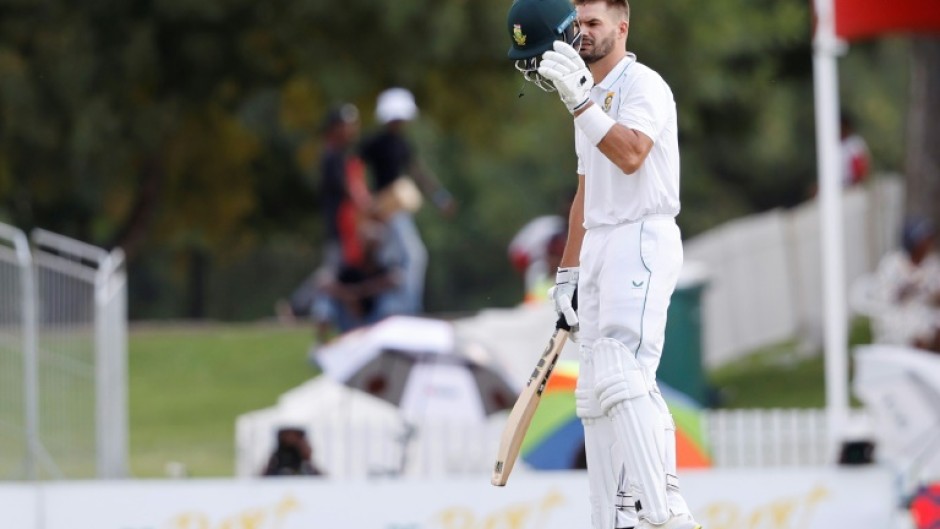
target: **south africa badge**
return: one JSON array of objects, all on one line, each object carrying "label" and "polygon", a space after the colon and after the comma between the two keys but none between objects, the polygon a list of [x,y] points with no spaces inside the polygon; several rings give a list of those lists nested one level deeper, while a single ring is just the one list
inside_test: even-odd
[{"label": "south africa badge", "polygon": [[515,42],[518,46],[525,46],[526,42],[526,35],[522,32],[520,24],[513,24],[513,38]]}]

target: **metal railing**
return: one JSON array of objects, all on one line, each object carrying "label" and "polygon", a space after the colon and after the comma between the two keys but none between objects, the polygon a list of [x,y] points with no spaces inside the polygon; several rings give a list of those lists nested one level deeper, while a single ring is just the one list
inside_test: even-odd
[{"label": "metal railing", "polygon": [[127,411],[126,384],[127,326],[127,295],[123,253],[119,249],[111,252],[43,230],[33,230],[30,242],[22,231],[0,223],[0,403],[0,479],[83,478],[91,477],[114,478],[127,476]]}]

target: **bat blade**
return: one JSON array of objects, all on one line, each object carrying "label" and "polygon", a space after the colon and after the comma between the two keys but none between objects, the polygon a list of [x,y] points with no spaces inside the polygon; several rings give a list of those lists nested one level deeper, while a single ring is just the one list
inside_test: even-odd
[{"label": "bat blade", "polygon": [[562,328],[556,328],[537,363],[526,385],[511,410],[503,431],[490,483],[495,486],[505,486],[517,458],[527,431],[540,401],[543,392],[569,335],[569,331]]}]

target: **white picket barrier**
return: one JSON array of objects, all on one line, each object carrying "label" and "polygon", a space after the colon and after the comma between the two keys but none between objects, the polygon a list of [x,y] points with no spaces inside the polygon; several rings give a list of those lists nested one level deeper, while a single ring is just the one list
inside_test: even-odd
[{"label": "white picket barrier", "polygon": [[[346,423],[340,418],[306,424],[291,423],[305,428],[309,435],[317,465],[334,478],[351,479],[385,476],[434,477],[486,474],[490,472],[505,416],[499,415],[484,423],[430,422],[405,427],[403,423],[386,421]],[[838,456],[828,449],[826,414],[824,409],[740,409],[736,410],[702,410],[700,420],[705,443],[714,468],[739,468],[824,467],[834,465]],[[253,412],[239,417],[236,429],[236,476],[247,477],[258,475],[274,447],[275,432],[279,423],[276,416]],[[526,466],[524,458],[520,458],[514,473],[538,472]]]},{"label": "white picket barrier", "polygon": [[[799,339],[807,349],[819,349],[822,342],[822,286],[820,233],[817,201],[811,200],[791,210],[775,210],[734,220],[685,241],[685,259],[705,265],[709,279],[702,298],[703,330],[703,363],[710,368],[731,362],[761,347],[791,339]],[[896,176],[884,176],[867,185],[847,190],[844,195],[845,273],[846,285],[875,268],[880,257],[898,244],[903,213],[903,180]]]},{"label": "white picket barrier", "polygon": [[827,420],[824,409],[735,409],[731,410],[712,410],[702,414],[714,466],[724,468],[748,468],[825,466],[834,463],[834,458],[828,449],[827,436]]}]

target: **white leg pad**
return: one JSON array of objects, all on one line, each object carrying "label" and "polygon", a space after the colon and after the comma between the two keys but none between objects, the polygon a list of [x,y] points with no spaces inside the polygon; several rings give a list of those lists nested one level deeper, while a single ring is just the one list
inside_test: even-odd
[{"label": "white leg pad", "polygon": [[690,510],[680,492],[679,482],[677,473],[675,423],[666,403],[657,386],[651,395],[662,416],[662,421],[665,427],[665,451],[664,456],[666,476],[668,503],[673,514],[690,514]]},{"label": "white leg pad", "polygon": [[[618,485],[617,490],[617,497],[615,501],[615,506],[617,514],[616,528],[635,528],[638,524],[638,518],[635,505],[636,499],[632,492],[631,486],[627,476],[619,443],[615,443],[615,452],[618,457],[620,472],[617,481]],[[606,423],[612,430],[612,425],[608,419]]]},{"label": "white leg pad", "polygon": [[604,415],[594,391],[594,371],[590,351],[582,345],[578,381],[575,393],[576,414],[581,419],[584,429],[592,525],[593,529],[613,529],[617,527],[634,527],[637,523],[633,500],[624,489],[620,487],[623,470],[622,456],[618,452],[619,448],[609,419]]},{"label": "white leg pad", "polygon": [[665,427],[662,415],[651,395],[655,387],[655,381],[638,362],[632,352],[619,341],[603,337],[593,344],[593,354],[595,373],[595,391],[601,407],[610,420],[615,433],[620,441],[625,465],[631,480],[638,485],[642,509],[640,516],[654,524],[663,524],[671,518],[667,496]]}]

